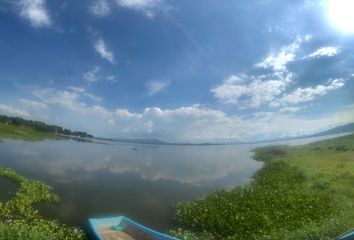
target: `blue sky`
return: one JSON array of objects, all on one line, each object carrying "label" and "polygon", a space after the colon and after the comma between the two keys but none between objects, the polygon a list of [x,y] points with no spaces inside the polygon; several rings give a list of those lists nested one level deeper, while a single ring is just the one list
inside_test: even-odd
[{"label": "blue sky", "polygon": [[354,19],[349,11],[348,0],[323,0],[319,1],[299,0],[286,1],[274,0],[235,1],[227,0],[178,0],[99,0],[71,1],[21,0],[17,1],[3,0],[0,4],[0,113],[39,120],[77,130],[87,131],[98,136],[136,138],[158,138],[168,141],[198,142],[213,141],[247,141],[308,134],[349,122],[354,121]]}]

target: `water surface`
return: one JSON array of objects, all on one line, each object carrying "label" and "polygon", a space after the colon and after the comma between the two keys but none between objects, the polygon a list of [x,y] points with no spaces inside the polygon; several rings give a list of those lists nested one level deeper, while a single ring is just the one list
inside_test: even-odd
[{"label": "water surface", "polygon": [[[119,215],[126,215],[142,223],[162,231],[170,229],[173,225],[173,205],[182,200],[190,200],[221,187],[229,187],[239,184],[247,183],[254,172],[261,167],[262,163],[253,160],[251,150],[257,147],[268,145],[267,143],[255,144],[227,145],[195,146],[126,144],[111,143],[107,144],[84,143],[71,140],[32,142],[6,140],[0,144],[0,166],[9,167],[28,177],[44,181],[52,186],[61,199],[60,203],[52,205],[39,206],[41,212],[48,218],[55,218],[69,225],[83,225],[89,217],[101,217]],[[324,138],[324,137],[280,142],[280,144],[302,144]],[[0,177],[0,194],[8,191],[8,184],[4,185]]]},{"label": "water surface", "polygon": [[7,179],[7,178],[0,177],[0,201],[2,202],[7,201],[11,199],[15,196],[16,191],[18,188],[18,184],[12,181]]}]

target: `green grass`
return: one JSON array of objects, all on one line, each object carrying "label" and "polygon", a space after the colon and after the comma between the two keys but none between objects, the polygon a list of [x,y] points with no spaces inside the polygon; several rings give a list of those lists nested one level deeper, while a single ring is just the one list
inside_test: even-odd
[{"label": "green grass", "polygon": [[0,141],[3,139],[25,140],[28,141],[41,141],[47,139],[60,139],[59,137],[52,133],[40,132],[28,127],[18,126],[8,124],[0,123]]},{"label": "green grass", "polygon": [[354,135],[343,137],[295,147],[281,146],[274,146],[256,149],[254,158],[264,162],[264,167],[255,174],[252,181],[249,185],[235,188],[229,191],[225,190],[218,191],[190,202],[182,202],[177,205],[176,215],[180,228],[171,232],[176,236],[186,240],[203,239],[331,239],[354,226]]},{"label": "green grass", "polygon": [[293,166],[297,166],[309,179],[309,184],[328,186],[334,193],[347,198],[349,200],[354,201],[354,135],[351,135],[342,137],[318,142],[302,146],[292,147],[279,147],[263,148],[256,151],[255,156],[256,158],[261,159],[263,154],[267,155],[270,153],[264,153],[268,150],[274,148],[280,148],[285,152],[284,155],[273,155],[272,160],[281,160]]},{"label": "green grass", "polygon": [[66,240],[77,239],[84,239],[84,233],[80,230],[76,230],[68,227],[54,220],[47,220],[42,218],[37,210],[32,206],[36,203],[40,203],[59,202],[59,197],[52,192],[52,188],[42,182],[28,179],[22,176],[10,169],[0,168],[0,177],[3,177],[15,182],[19,185],[14,198],[4,202],[0,202],[0,239],[19,239],[23,240],[52,239]]}]

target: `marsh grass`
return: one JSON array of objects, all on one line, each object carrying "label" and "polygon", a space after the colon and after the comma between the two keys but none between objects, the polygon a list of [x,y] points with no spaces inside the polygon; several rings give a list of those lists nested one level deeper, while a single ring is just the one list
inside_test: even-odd
[{"label": "marsh grass", "polygon": [[297,147],[275,146],[260,148],[255,150],[255,159],[264,162],[264,166],[254,175],[251,183],[243,187],[236,187],[230,191],[220,190],[190,202],[180,202],[176,208],[176,215],[180,228],[171,232],[176,236],[186,240],[203,239],[331,239],[354,226],[354,163],[353,159],[354,135],[352,135]]}]

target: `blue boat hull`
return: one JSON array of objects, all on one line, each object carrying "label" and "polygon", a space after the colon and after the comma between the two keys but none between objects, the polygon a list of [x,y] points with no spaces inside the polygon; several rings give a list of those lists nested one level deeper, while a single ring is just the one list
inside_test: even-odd
[{"label": "blue boat hull", "polygon": [[345,233],[337,238],[335,239],[338,240],[354,240],[354,229],[350,231],[346,233]]},{"label": "blue boat hull", "polygon": [[89,219],[89,226],[92,233],[95,239],[99,240],[112,239],[122,239],[145,240],[178,240],[178,239],[158,232],[148,228],[140,224],[135,222],[128,218],[123,216],[108,218],[94,219]]}]

